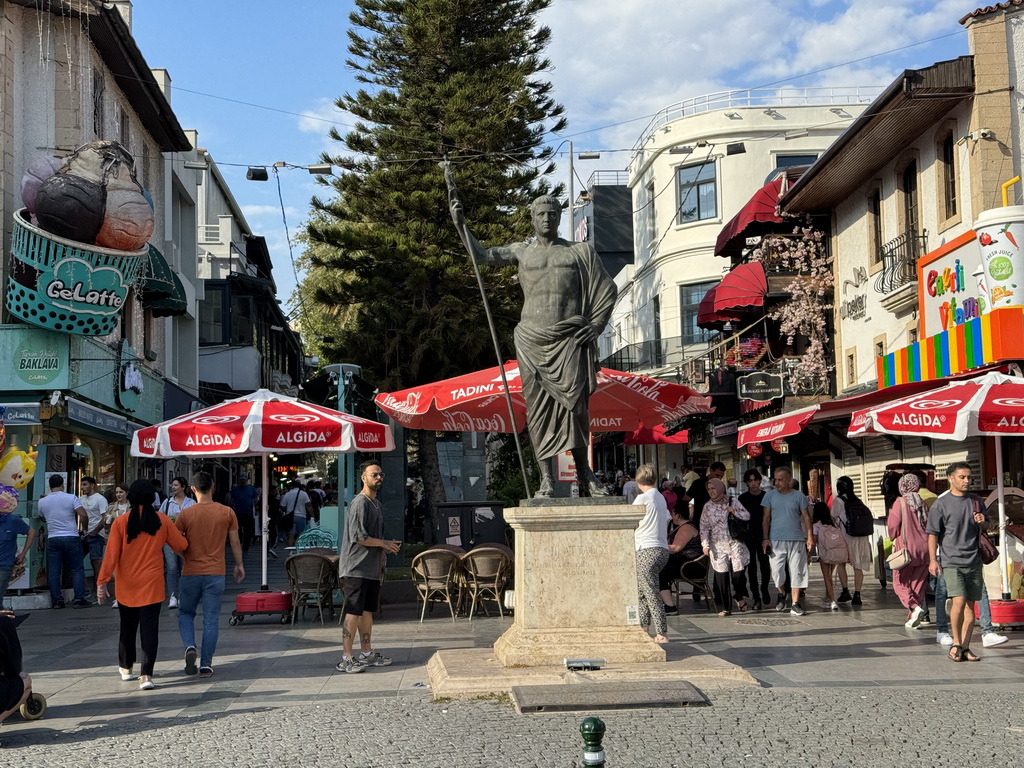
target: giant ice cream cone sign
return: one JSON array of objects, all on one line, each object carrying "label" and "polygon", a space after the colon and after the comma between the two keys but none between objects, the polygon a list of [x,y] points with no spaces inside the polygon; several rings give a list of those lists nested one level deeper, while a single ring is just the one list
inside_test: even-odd
[{"label": "giant ice cream cone sign", "polygon": [[1012,306],[1024,305],[1024,216],[1024,206],[1005,206],[982,212],[973,226],[979,245],[988,297],[986,311]]}]

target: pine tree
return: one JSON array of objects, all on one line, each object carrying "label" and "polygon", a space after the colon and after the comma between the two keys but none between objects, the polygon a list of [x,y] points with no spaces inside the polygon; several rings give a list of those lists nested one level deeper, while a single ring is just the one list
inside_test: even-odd
[{"label": "pine tree", "polygon": [[[313,301],[326,307],[346,307],[330,356],[359,364],[381,389],[397,390],[497,364],[473,272],[449,215],[447,193],[439,161],[449,157],[473,233],[486,245],[522,240],[531,233],[528,206],[533,197],[551,192],[542,177],[552,170],[546,135],[563,129],[566,123],[543,74],[550,64],[543,56],[551,31],[536,24],[535,17],[551,0],[358,0],[350,19],[348,64],[363,87],[336,100],[336,105],[359,120],[348,134],[330,133],[346,150],[322,159],[343,169],[331,182],[332,197],[312,199],[314,215],[308,227],[313,267],[307,280]],[[504,357],[514,357],[510,336],[522,302],[511,267],[483,271]],[[420,441],[425,490],[433,501],[442,500],[433,435],[425,432]]]}]

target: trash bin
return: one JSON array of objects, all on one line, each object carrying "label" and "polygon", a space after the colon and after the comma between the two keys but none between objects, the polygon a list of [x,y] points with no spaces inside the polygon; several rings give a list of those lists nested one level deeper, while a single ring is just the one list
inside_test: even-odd
[{"label": "trash bin", "polygon": [[503,514],[504,503],[499,501],[488,501],[474,502],[461,502],[444,503],[437,505],[435,519],[435,542],[452,544],[468,550],[477,544],[496,543],[505,544],[505,526]]}]

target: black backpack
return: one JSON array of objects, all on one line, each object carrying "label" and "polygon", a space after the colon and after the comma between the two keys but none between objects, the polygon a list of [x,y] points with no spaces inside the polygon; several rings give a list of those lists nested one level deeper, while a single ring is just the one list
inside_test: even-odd
[{"label": "black backpack", "polygon": [[854,537],[861,537],[870,536],[873,532],[873,516],[871,510],[858,498],[852,497],[848,499],[843,498],[846,515],[845,528],[848,535]]}]

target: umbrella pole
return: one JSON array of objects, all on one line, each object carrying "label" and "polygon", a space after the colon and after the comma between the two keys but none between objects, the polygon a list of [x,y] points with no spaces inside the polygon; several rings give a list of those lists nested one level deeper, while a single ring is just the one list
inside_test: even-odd
[{"label": "umbrella pole", "polygon": [[263,454],[261,465],[262,482],[261,505],[261,546],[262,568],[261,590],[268,591],[268,570],[267,561],[269,544],[267,539],[269,531],[268,510],[269,480],[268,466],[269,458],[267,454]]},{"label": "umbrella pole", "polygon": [[[512,428],[512,432],[515,442],[527,499],[531,496],[530,484],[516,422],[513,402],[509,388],[504,366],[504,362],[481,274],[475,258],[474,251],[468,230],[463,222],[458,233],[467,251],[478,284],[487,321],[495,351],[499,370],[504,390]],[[446,160],[439,164],[443,168],[450,201],[458,198],[453,176],[449,162]]]},{"label": "umbrella pole", "polygon": [[998,433],[995,437],[995,459],[997,479],[997,499],[999,523],[999,563],[1001,572],[1000,581],[1002,593],[1001,600],[1011,600],[1008,581],[1008,552],[1006,530],[1007,524],[1005,506],[1003,476],[1003,463],[1001,437]]}]

